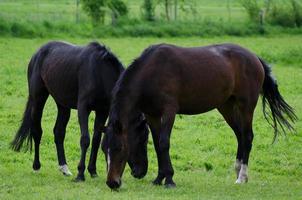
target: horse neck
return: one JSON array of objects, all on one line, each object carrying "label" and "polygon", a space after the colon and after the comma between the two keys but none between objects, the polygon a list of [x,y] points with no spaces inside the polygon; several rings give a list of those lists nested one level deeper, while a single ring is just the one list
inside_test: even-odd
[{"label": "horse neck", "polygon": [[129,125],[130,122],[136,117],[139,112],[136,105],[137,99],[136,95],[134,95],[132,91],[125,88],[123,88],[123,91],[119,91],[118,97],[115,99],[115,103],[113,106],[113,110],[117,113],[117,117],[118,119],[121,123],[123,127],[123,128],[127,129]]}]

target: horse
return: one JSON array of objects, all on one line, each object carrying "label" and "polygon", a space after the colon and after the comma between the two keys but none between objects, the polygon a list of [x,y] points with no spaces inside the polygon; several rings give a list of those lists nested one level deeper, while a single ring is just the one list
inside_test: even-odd
[{"label": "horse", "polygon": [[[32,140],[34,140],[35,151],[33,165],[33,170],[38,171],[41,166],[39,156],[39,147],[42,134],[41,121],[44,106],[49,95],[52,96],[57,106],[57,119],[53,130],[57,153],[59,169],[64,175],[72,175],[68,168],[64,150],[64,140],[66,131],[66,127],[70,117],[71,109],[77,109],[78,116],[81,132],[80,144],[81,150],[81,157],[78,166],[78,174],[74,181],[84,181],[86,151],[90,144],[90,136],[88,130],[88,119],[91,111],[95,111],[94,131],[88,170],[92,178],[97,177],[96,166],[97,155],[105,125],[109,112],[111,97],[111,92],[120,74],[124,71],[124,67],[115,55],[103,45],[96,42],[92,42],[85,46],[78,46],[63,42],[57,41],[51,41],[40,48],[32,57],[29,63],[27,76],[28,80],[29,95],[23,117],[22,123],[11,144],[11,148],[16,151],[20,151],[23,144],[27,140],[25,150],[32,149]],[[141,154],[129,157],[128,162],[132,170],[133,177],[141,178],[146,174],[148,165],[146,149],[147,142],[140,141],[139,149]],[[142,139],[148,141],[148,129],[141,113],[134,120],[136,124],[132,130],[134,132],[139,132],[143,135]],[[136,148],[136,144],[132,144],[133,148]]]},{"label": "horse", "polygon": [[[265,118],[273,126],[275,137],[287,128],[293,132],[293,124],[297,119],[292,107],[285,102],[278,89],[278,85],[272,75],[269,65],[263,60],[245,48],[234,44],[220,44],[201,47],[186,48],[168,44],[157,44],[149,47],[123,72],[113,90],[113,95],[106,136],[108,141],[107,161],[108,165],[107,179],[106,183],[112,189],[118,189],[121,185],[121,179],[124,169],[129,147],[127,141],[128,131],[132,124],[132,113],[143,112],[151,131],[158,162],[158,173],[152,184],[161,185],[164,179],[166,188],[177,186],[173,180],[174,172],[169,153],[171,133],[176,114],[194,115],[207,112],[214,109],[218,110],[235,133],[238,144],[235,164],[236,178],[236,183],[245,183],[249,180],[247,175],[249,155],[252,147],[253,135],[252,123],[254,110],[256,106],[259,95],[263,95],[263,110]],[[266,109],[268,104],[271,112]]]}]

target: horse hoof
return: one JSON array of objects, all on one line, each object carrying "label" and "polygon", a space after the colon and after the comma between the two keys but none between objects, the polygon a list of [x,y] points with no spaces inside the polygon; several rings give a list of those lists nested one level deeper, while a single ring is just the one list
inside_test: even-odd
[{"label": "horse hoof", "polygon": [[235,184],[243,184],[248,182],[248,178],[246,177],[247,178],[240,177],[236,180]]},{"label": "horse hoof", "polygon": [[165,186],[165,188],[169,189],[177,187],[176,186],[176,184],[174,183],[166,183]]},{"label": "horse hoof", "polygon": [[39,171],[41,167],[41,164],[39,163],[34,163],[33,166],[32,166],[34,171]]},{"label": "horse hoof", "polygon": [[90,176],[91,174],[91,178],[97,178],[98,176],[98,174],[96,173],[91,173]]},{"label": "horse hoof", "polygon": [[156,180],[152,181],[152,184],[155,185],[162,185],[162,181],[160,180],[154,179]]},{"label": "horse hoof", "polygon": [[60,170],[63,174],[63,175],[67,176],[71,176],[72,174],[69,170],[67,165],[66,164],[64,165],[60,165],[59,168],[59,172]]},{"label": "horse hoof", "polygon": [[83,182],[85,181],[85,178],[80,176],[77,177],[72,181],[76,183]]},{"label": "horse hoof", "polygon": [[40,169],[33,169],[34,174],[35,173],[39,173],[40,171]]}]

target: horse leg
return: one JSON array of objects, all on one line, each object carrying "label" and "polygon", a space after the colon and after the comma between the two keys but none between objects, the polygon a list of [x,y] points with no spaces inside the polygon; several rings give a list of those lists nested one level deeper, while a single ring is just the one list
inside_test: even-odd
[{"label": "horse leg", "polygon": [[48,93],[45,88],[43,88],[34,94],[33,100],[33,104],[31,112],[31,116],[32,120],[31,129],[30,131],[34,141],[35,151],[34,157],[33,168],[36,172],[37,171],[39,170],[41,166],[39,156],[39,148],[42,135],[41,118],[42,118],[43,110],[45,104],[49,94]]},{"label": "horse leg", "polygon": [[237,179],[238,178],[242,163],[242,159],[241,138],[240,124],[239,120],[240,116],[239,117],[239,112],[238,108],[232,99],[231,99],[224,104],[224,105],[219,108],[218,109],[228,124],[232,129],[234,132],[236,136],[237,142],[237,149],[236,158],[234,166],[234,167]]},{"label": "horse leg", "polygon": [[80,126],[81,132],[80,147],[81,145],[81,157],[80,161],[78,165],[78,174],[75,180],[76,182],[79,181],[83,181],[85,180],[84,173],[85,169],[85,165],[86,153],[90,143],[90,138],[88,128],[88,119],[90,111],[88,110],[87,105],[86,103],[82,102],[83,103],[79,103],[77,108],[78,110],[78,118]]},{"label": "horse leg", "polygon": [[228,101],[225,105],[218,109],[235,133],[237,138],[238,146],[237,151],[237,155],[235,165],[235,169],[237,177],[236,183],[244,183],[248,181],[248,177],[247,173],[248,165],[249,154],[251,150],[252,146],[253,136],[252,126],[253,112],[255,106],[247,105],[233,101]]},{"label": "horse leg", "polygon": [[154,185],[160,185],[162,184],[162,180],[165,178],[164,174],[162,170],[162,163],[160,157],[159,141],[160,123],[160,119],[156,118],[152,118],[146,115],[147,120],[151,131],[154,145],[155,150],[157,155],[158,167],[158,174],[154,181],[153,182]]},{"label": "horse leg", "polygon": [[108,115],[108,111],[104,112],[97,112],[96,110],[95,114],[96,113],[94,124],[94,132],[93,136],[92,143],[90,158],[88,168],[88,170],[92,178],[97,177],[96,166],[97,155],[101,140],[102,135],[102,131],[104,131],[104,126]]},{"label": "horse leg", "polygon": [[247,175],[248,165],[249,155],[252,147],[252,143],[254,134],[253,133],[252,126],[253,112],[247,112],[246,109],[243,109],[242,112],[242,132],[241,136],[242,142],[241,141],[242,155],[242,162],[241,167],[236,183],[244,183],[248,182],[248,173]]},{"label": "horse leg", "polygon": [[158,169],[158,175],[154,181],[152,182],[157,185],[161,184],[163,179],[165,178],[165,185],[167,188],[174,187],[176,186],[173,180],[174,171],[172,165],[169,153],[170,145],[170,137],[175,118],[175,113],[177,112],[168,111],[164,113],[160,119],[156,119],[153,123],[151,122],[152,126],[151,130],[155,148],[157,154],[159,171]]},{"label": "horse leg", "polygon": [[54,140],[56,145],[58,161],[59,165],[59,169],[64,175],[68,176],[72,175],[68,168],[65,156],[64,146],[64,142],[66,131],[66,127],[70,117],[70,109],[68,108],[63,107],[57,104],[58,112],[56,121],[55,126],[53,130],[54,134]]}]

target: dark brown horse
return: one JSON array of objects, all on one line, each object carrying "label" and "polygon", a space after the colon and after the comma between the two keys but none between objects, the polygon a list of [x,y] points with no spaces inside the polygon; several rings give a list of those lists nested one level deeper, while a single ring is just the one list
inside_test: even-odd
[{"label": "dark brown horse", "polygon": [[279,92],[277,84],[271,74],[270,68],[265,62],[249,51],[237,45],[227,44],[193,48],[185,48],[164,44],[152,46],[145,50],[141,56],[134,61],[126,71],[122,74],[115,87],[113,99],[109,116],[109,125],[106,137],[108,137],[108,147],[107,158],[109,167],[107,179],[107,185],[111,188],[118,188],[121,184],[121,178],[127,158],[129,148],[127,143],[128,131],[132,125],[131,121],[132,113],[143,112],[151,129],[158,162],[158,174],[153,184],[161,184],[164,178],[166,187],[176,186],[172,178],[174,173],[169,155],[170,141],[170,136],[176,114],[186,114],[191,115],[204,113],[217,108],[236,135],[238,144],[235,169],[237,177],[236,183],[243,183],[248,181],[247,171],[249,156],[252,146],[253,136],[252,123],[254,110],[260,93],[263,95],[263,108],[268,104],[272,115],[265,114],[266,118],[270,116],[272,120],[272,125],[275,131],[275,136],[278,132],[278,127],[294,129],[287,119],[293,122],[297,119],[292,108],[285,102]]},{"label": "dark brown horse", "polygon": [[[42,134],[41,121],[44,106],[49,94],[53,97],[57,105],[58,112],[55,126],[53,131],[54,133],[60,172],[61,170],[64,175],[71,175],[67,165],[64,149],[64,141],[67,123],[68,123],[71,109],[78,109],[78,118],[81,130],[81,137],[80,141],[81,151],[81,159],[78,166],[78,173],[76,181],[82,181],[86,178],[84,176],[86,152],[90,142],[90,136],[88,130],[88,118],[91,111],[95,111],[94,132],[92,142],[92,146],[88,169],[92,177],[97,176],[96,169],[96,163],[97,155],[105,122],[108,116],[111,98],[111,92],[119,76],[124,70],[123,66],[113,53],[112,53],[104,46],[94,42],[82,47],[69,44],[62,42],[49,42],[40,48],[33,56],[28,67],[28,77],[29,95],[22,123],[12,143],[12,148],[18,152],[26,139],[28,147],[31,149],[33,138],[35,145],[35,153],[33,165],[33,170],[39,170],[41,166],[39,156],[39,147]],[[129,164],[132,169],[132,174],[136,177],[142,177],[146,174],[148,165],[147,160],[146,143],[148,135],[148,128],[140,112],[134,120],[135,124],[131,131],[140,133],[145,141],[140,141],[139,147],[131,141],[131,146],[134,151],[140,150],[140,154],[130,153]]]}]

